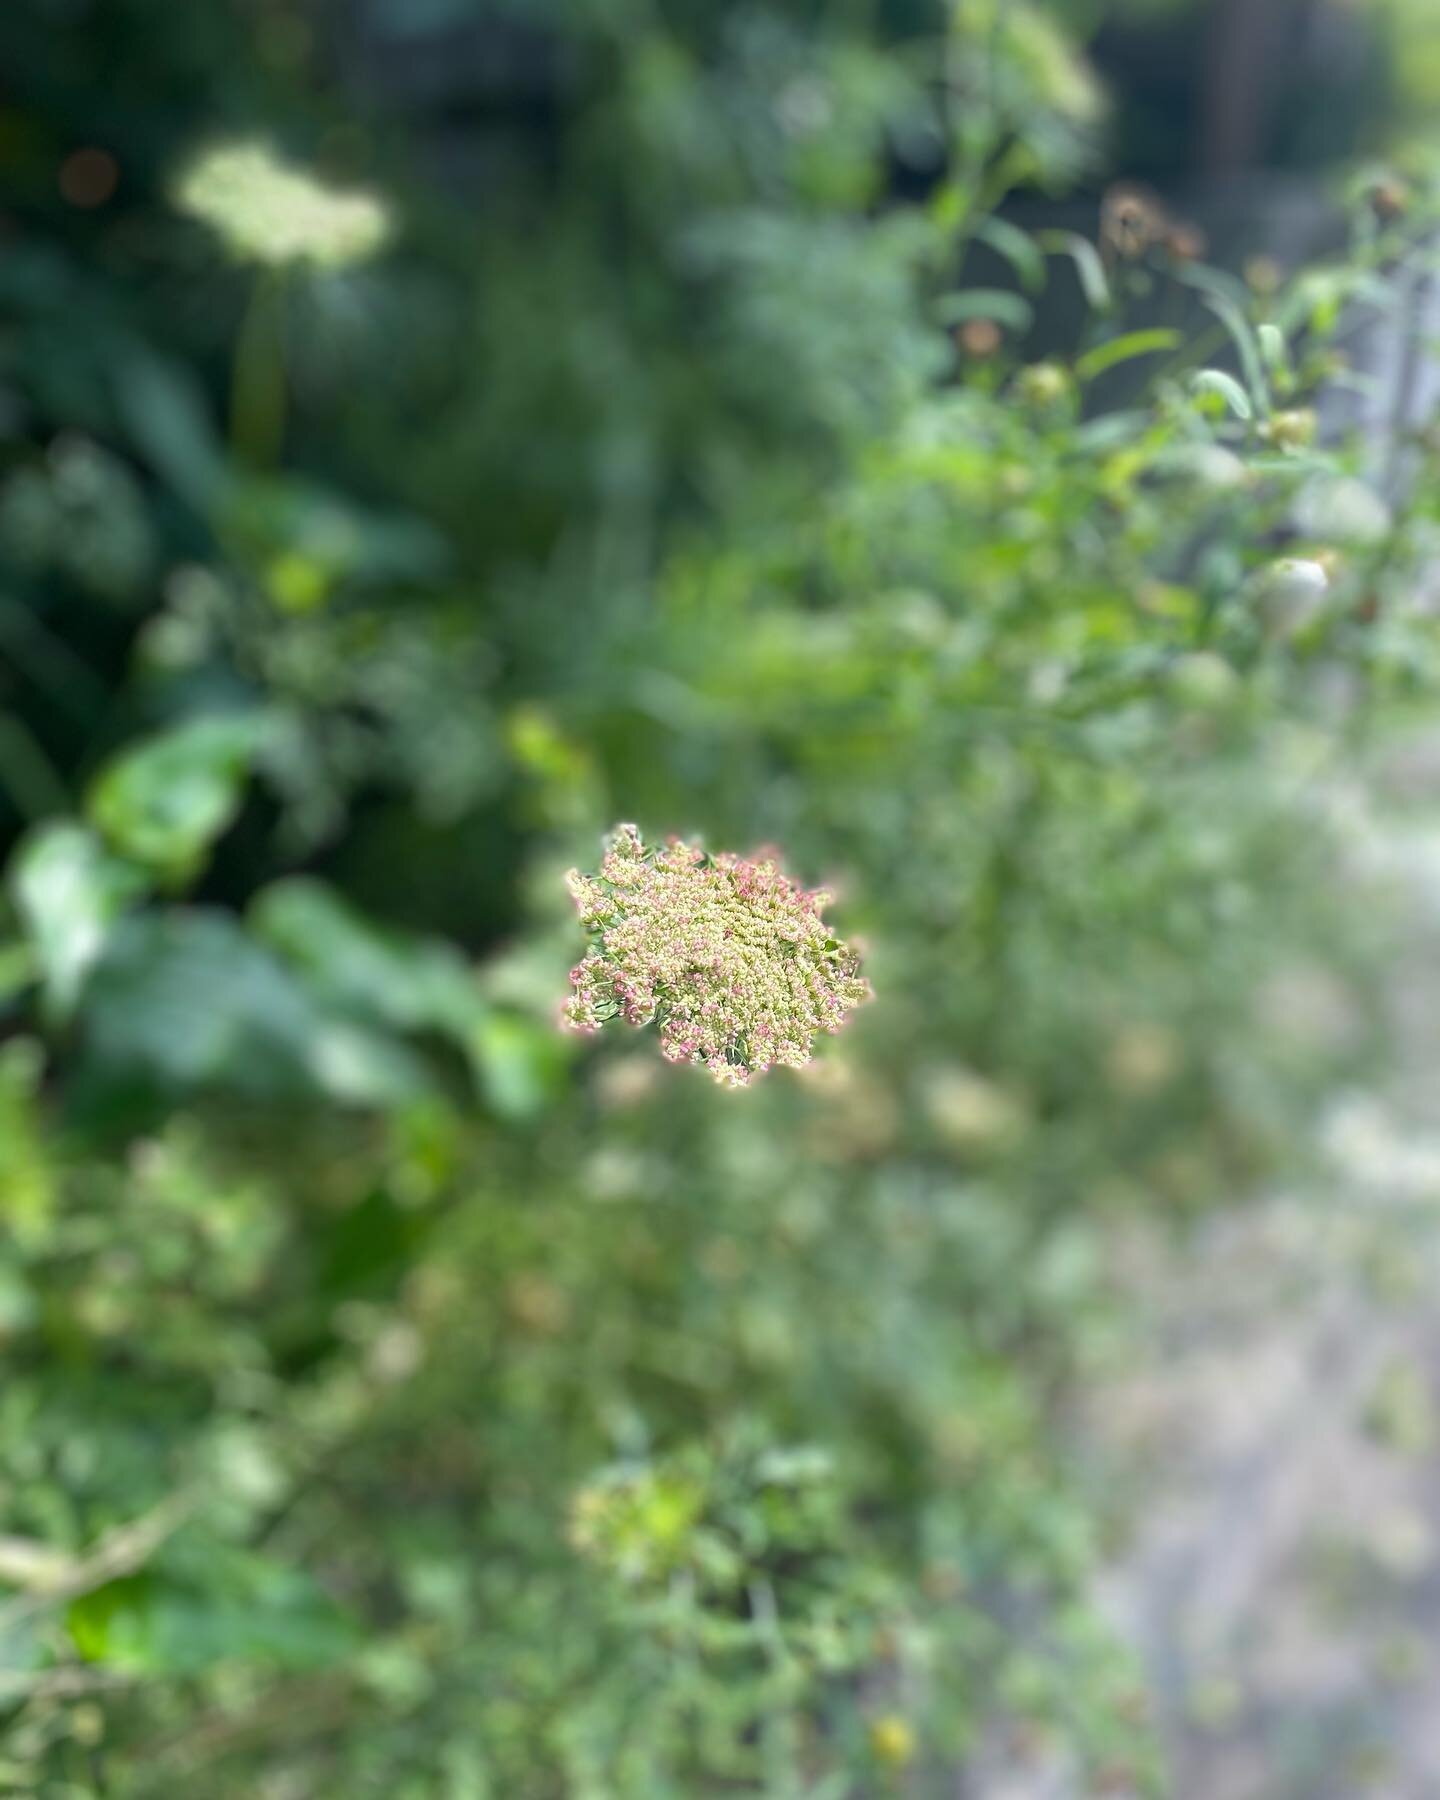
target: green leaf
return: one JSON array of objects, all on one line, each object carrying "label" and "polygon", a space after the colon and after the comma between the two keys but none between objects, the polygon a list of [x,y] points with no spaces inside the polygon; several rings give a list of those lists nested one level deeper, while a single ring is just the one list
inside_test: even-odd
[{"label": "green leaf", "polygon": [[327,1666],[353,1647],[356,1635],[352,1621],[309,1575],[254,1554],[217,1549],[209,1582],[178,1578],[157,1570],[116,1579],[73,1600],[66,1610],[66,1623],[76,1648],[84,1660],[135,1675],[190,1674],[222,1662],[244,1660],[280,1668],[305,1669]]},{"label": "green leaf", "polygon": [[1075,449],[1089,454],[1102,450],[1110,450],[1126,444],[1134,443],[1143,433],[1150,416],[1137,410],[1102,414],[1082,424],[1075,432],[1073,442]]},{"label": "green leaf", "polygon": [[148,1574],[142,1573],[118,1578],[74,1598],[66,1610],[66,1625],[77,1652],[86,1662],[104,1664],[114,1670],[139,1673],[154,1669],[150,1602],[151,1580]]},{"label": "green leaf", "polygon": [[117,926],[84,994],[85,1078],[90,1098],[141,1098],[193,1091],[226,1091],[264,1099],[320,1094],[344,1106],[378,1107],[412,1102],[434,1086],[421,1056],[366,1020],[341,1016],[263,945],[255,943],[227,913],[199,908],[133,917]]},{"label": "green leaf", "polygon": [[1037,293],[1045,286],[1047,270],[1044,256],[1035,239],[1028,233],[1003,218],[991,216],[978,227],[975,235],[1008,261],[1026,289],[1032,293]]},{"label": "green leaf", "polygon": [[1244,289],[1235,278],[1201,265],[1192,265],[1178,271],[1182,280],[1201,291],[1204,303],[1222,323],[1235,346],[1245,380],[1255,404],[1263,411],[1269,407],[1269,392],[1262,355],[1255,331],[1245,311],[1248,299]]},{"label": "green leaf", "polygon": [[226,1568],[226,1586],[156,1582],[153,1592],[151,1654],[157,1670],[184,1672],[237,1660],[282,1669],[303,1670],[330,1666],[354,1647],[357,1634],[352,1620],[305,1571],[249,1554],[233,1570]]},{"label": "green leaf", "polygon": [[571,1050],[567,1041],[554,1029],[515,1015],[496,1012],[486,1019],[471,1040],[471,1056],[477,1079],[490,1107],[500,1118],[526,1124],[542,1114],[559,1092]]},{"label": "green leaf", "polygon": [[433,1085],[422,1060],[406,1046],[387,1035],[346,1020],[328,1020],[317,1025],[310,1038],[306,1056],[306,1066],[318,1089],[340,1104],[374,1108],[400,1105],[421,1098]]},{"label": "green leaf", "polygon": [[0,943],[0,1006],[25,989],[37,976],[37,958],[29,945],[21,942]]},{"label": "green leaf", "polygon": [[936,303],[936,315],[942,324],[952,326],[977,318],[990,319],[1019,333],[1027,330],[1033,318],[1033,308],[1024,297],[1009,290],[975,288],[959,290],[942,296]]},{"label": "green leaf", "polygon": [[1211,368],[1195,372],[1189,380],[1193,393],[1202,396],[1218,396],[1238,418],[1248,421],[1253,418],[1253,407],[1244,387],[1231,375],[1224,371]]},{"label": "green leaf", "polygon": [[116,925],[87,985],[83,1017],[86,1074],[103,1088],[177,1091],[216,1087],[268,1098],[304,1091],[310,1083],[312,1046],[324,1016],[275,957],[247,938],[233,917],[211,909],[189,909],[132,916]]},{"label": "green leaf", "polygon": [[[45,1629],[48,1621],[31,1613],[17,1612],[5,1605],[0,1607],[0,1706],[8,1706],[25,1691],[31,1675],[44,1666],[49,1654]],[[0,1781],[8,1774],[4,1764],[0,1764]],[[26,1791],[17,1787],[17,1793]]]},{"label": "green leaf", "polygon": [[1269,391],[1259,347],[1252,328],[1245,316],[1218,296],[1209,296],[1206,302],[1225,325],[1236,345],[1247,383],[1258,405],[1262,408],[1269,408]]},{"label": "green leaf", "polygon": [[351,497],[320,482],[293,476],[282,479],[251,476],[231,478],[223,494],[222,533],[244,547],[247,555],[268,563],[279,555],[292,555],[326,573],[330,579],[374,589],[399,581],[432,581],[445,571],[451,556],[443,537],[427,523],[408,514],[358,505]]},{"label": "green leaf", "polygon": [[951,179],[942,183],[931,196],[927,209],[931,223],[941,232],[948,234],[958,230],[965,220],[973,201],[972,191],[956,180]]},{"label": "green leaf", "polygon": [[277,882],[263,890],[252,904],[249,920],[253,933],[301,973],[309,990],[330,1007],[404,1031],[438,1029],[466,1046],[488,1010],[465,958],[450,945],[382,928],[348,905],[325,882],[297,876]]},{"label": "green leaf", "polygon": [[1281,372],[1288,367],[1288,352],[1285,335],[1278,325],[1267,321],[1257,327],[1257,341],[1265,366],[1273,373]]},{"label": "green leaf", "polygon": [[223,452],[207,407],[203,388],[187,367],[150,354],[136,343],[118,363],[115,375],[117,409],[135,444],[150,465],[180,497],[200,511],[209,511],[228,479]]},{"label": "green leaf", "polygon": [[265,725],[261,715],[244,714],[197,719],[177,726],[124,751],[104,768],[89,791],[87,814],[116,848],[167,877],[184,879],[198,871],[211,844],[230,825],[241,804],[245,779]]},{"label": "green leaf", "polygon": [[1338,269],[1315,268],[1302,275],[1279,300],[1275,315],[1276,323],[1287,332],[1306,326],[1322,338],[1329,336],[1339,321],[1350,292],[1350,272]]},{"label": "green leaf", "polygon": [[1068,255],[1074,262],[1087,303],[1096,311],[1109,311],[1112,302],[1109,284],[1104,267],[1095,245],[1079,233],[1060,230],[1050,230],[1036,234],[1036,242],[1048,253]]},{"label": "green leaf", "polygon": [[[68,809],[69,798],[65,782],[32,732],[21,719],[9,712],[0,715],[0,787],[22,815],[30,819],[39,819]],[[21,656],[8,630],[4,650],[18,664]]]},{"label": "green leaf", "polygon": [[355,1102],[403,1099],[407,1067],[418,1086],[420,1065],[392,1039],[387,1056],[381,1056],[382,1035],[362,1029],[357,1020],[398,1032],[438,1032],[463,1051],[486,1098],[499,1116],[520,1120],[531,1118],[546,1106],[566,1057],[556,1032],[498,1012],[486,1000],[466,959],[448,944],[381,927],[351,908],[321,881],[296,876],[273,884],[259,895],[250,910],[251,931],[295,969],[307,991],[334,1015],[315,1047],[316,1065],[327,1089]]},{"label": "green leaf", "polygon": [[57,1020],[69,1016],[90,970],[103,948],[110,928],[147,884],[143,872],[109,854],[90,828],[68,820],[40,826],[24,838],[12,858],[8,878],[21,920],[34,948],[49,1010]]},{"label": "green leaf", "polygon": [[1174,349],[1182,342],[1180,331],[1166,328],[1151,328],[1128,333],[1097,346],[1079,358],[1075,365],[1076,374],[1083,381],[1092,380],[1111,368],[1138,357]]}]

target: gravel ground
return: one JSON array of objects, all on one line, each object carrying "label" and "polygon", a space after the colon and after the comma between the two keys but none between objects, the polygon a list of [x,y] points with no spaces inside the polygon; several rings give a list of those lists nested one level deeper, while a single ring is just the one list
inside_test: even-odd
[{"label": "gravel ground", "polygon": [[[1081,1425],[1102,1466],[1136,1502],[1124,1560],[1105,1578],[1103,1603],[1146,1666],[1167,1758],[1167,1800],[1440,1800],[1440,829],[1415,823],[1426,797],[1440,791],[1440,736],[1405,747],[1368,791],[1338,797],[1355,822],[1358,860],[1406,899],[1385,1008],[1395,1053],[1379,1088],[1336,1095],[1321,1126],[1317,1174],[1303,1191],[1272,1194],[1209,1221],[1182,1244],[1157,1232],[1117,1248],[1141,1323],[1131,1370],[1090,1397]],[[1098,1800],[1055,1768],[1003,1766],[1003,1758],[968,1777],[964,1800]]]},{"label": "gravel ground", "polygon": [[[1396,1055],[1380,1090],[1337,1095],[1322,1126],[1321,1173],[1307,1192],[1275,1195],[1211,1223],[1185,1247],[1136,1246],[1136,1289],[1142,1310],[1142,1368],[1096,1398],[1092,1415],[1112,1457],[1145,1498],[1127,1559],[1108,1581],[1106,1601],[1145,1661],[1159,1706],[1173,1800],[1440,1800],[1440,833],[1364,803],[1363,859],[1395,880],[1410,902],[1387,1008]],[[1411,747],[1386,770],[1383,791],[1407,803],[1440,784],[1440,740]]]}]

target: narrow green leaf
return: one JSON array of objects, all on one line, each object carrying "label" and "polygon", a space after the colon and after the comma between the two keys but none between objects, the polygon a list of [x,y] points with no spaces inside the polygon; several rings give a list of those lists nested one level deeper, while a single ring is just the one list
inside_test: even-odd
[{"label": "narrow green leaf", "polygon": [[974,288],[960,290],[941,296],[936,305],[936,315],[944,325],[954,325],[979,318],[990,319],[1019,333],[1027,330],[1033,317],[1033,308],[1023,296],[1008,290]]},{"label": "narrow green leaf", "polygon": [[1105,269],[1095,245],[1079,233],[1061,230],[1049,230],[1036,235],[1036,243],[1047,253],[1068,255],[1074,262],[1087,303],[1096,311],[1109,311],[1112,302],[1109,284]]},{"label": "narrow green leaf", "polygon": [[1131,332],[1097,346],[1079,358],[1075,364],[1076,374],[1083,381],[1091,380],[1113,367],[1131,359],[1176,348],[1182,341],[1181,332],[1167,328],[1151,328]]},{"label": "narrow green leaf", "polygon": [[9,712],[0,714],[0,788],[23,816],[34,820],[64,810],[68,802],[68,793],[63,779],[33,734],[20,718]]},{"label": "narrow green leaf", "polygon": [[1027,291],[1037,293],[1044,287],[1047,273],[1045,259],[1035,239],[1028,233],[1004,219],[991,215],[977,229],[975,236],[1002,256],[1011,266]]},{"label": "narrow green leaf", "polygon": [[1271,322],[1264,322],[1257,327],[1257,339],[1261,355],[1267,369],[1274,373],[1284,370],[1288,363],[1288,352],[1285,337],[1279,326]]},{"label": "narrow green leaf", "polygon": [[203,388],[184,364],[150,354],[137,343],[120,363],[115,374],[116,402],[122,421],[147,462],[180,497],[203,512],[211,506],[228,479],[222,449],[213,422],[208,416]]},{"label": "narrow green leaf", "polygon": [[1225,371],[1213,368],[1198,371],[1190,377],[1191,390],[1198,395],[1218,395],[1238,418],[1248,421],[1253,417],[1254,411],[1249,395],[1239,381]]},{"label": "narrow green leaf", "polygon": [[1239,278],[1225,271],[1200,263],[1188,263],[1177,267],[1176,274],[1179,279],[1203,293],[1213,295],[1228,301],[1231,306],[1242,312],[1249,303],[1249,291]]},{"label": "narrow green leaf", "polygon": [[1226,327],[1236,345],[1247,383],[1261,408],[1269,408],[1269,392],[1260,352],[1253,330],[1245,316],[1218,296],[1207,296],[1206,303]]},{"label": "narrow green leaf", "polygon": [[1255,331],[1245,311],[1248,300],[1244,289],[1235,278],[1201,265],[1193,265],[1179,271],[1180,278],[1201,292],[1204,304],[1222,323],[1235,346],[1247,386],[1255,404],[1263,411],[1269,407],[1269,392],[1262,355]]},{"label": "narrow green leaf", "polygon": [[941,184],[931,197],[928,208],[931,221],[940,231],[948,233],[956,231],[963,223],[973,201],[971,189],[952,179]]}]

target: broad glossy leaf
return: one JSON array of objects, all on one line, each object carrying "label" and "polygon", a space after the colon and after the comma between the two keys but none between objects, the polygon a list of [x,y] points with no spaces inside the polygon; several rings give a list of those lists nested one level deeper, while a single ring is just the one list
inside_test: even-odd
[{"label": "broad glossy leaf", "polygon": [[11,862],[9,878],[16,905],[37,959],[47,1005],[55,1018],[64,1018],[72,1011],[88,973],[101,952],[110,928],[147,884],[142,871],[110,854],[93,831],[78,822],[66,821],[41,825],[21,842]]},{"label": "broad glossy leaf", "polygon": [[141,1085],[167,1091],[220,1087],[254,1095],[280,1097],[309,1087],[311,1047],[324,1016],[274,956],[247,938],[237,921],[220,911],[192,909],[131,917],[116,927],[90,980],[84,1007],[84,1034],[88,1073],[103,1084]]},{"label": "broad glossy leaf", "polygon": [[263,715],[237,714],[202,718],[183,723],[123,751],[101,771],[90,791],[86,810],[114,847],[166,876],[182,878],[198,870],[210,845],[229,826],[239,808],[250,763],[264,729]]},{"label": "broad glossy leaf", "polygon": [[191,909],[127,919],[114,935],[85,996],[86,1074],[93,1091],[180,1093],[197,1090],[225,1091],[269,1099],[324,1096],[343,1105],[370,1107],[403,1104],[423,1095],[432,1084],[421,1057],[383,1031],[339,1014],[266,947],[254,941],[232,916],[218,911]]},{"label": "broad glossy leaf", "polygon": [[463,955],[447,944],[382,928],[345,903],[333,889],[315,878],[294,877],[270,885],[254,901],[249,919],[254,933],[303,975],[309,989],[325,1002],[357,1018],[372,1019],[402,1030],[438,1029],[466,1042],[487,1010]]}]

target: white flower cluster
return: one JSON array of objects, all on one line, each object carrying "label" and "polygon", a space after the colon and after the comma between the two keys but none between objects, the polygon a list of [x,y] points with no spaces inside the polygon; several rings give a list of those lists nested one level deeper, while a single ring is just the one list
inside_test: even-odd
[{"label": "white flower cluster", "polygon": [[178,206],[212,228],[238,258],[277,267],[304,261],[328,268],[340,268],[365,259],[379,248],[388,234],[390,221],[383,203],[372,194],[334,191],[301,170],[280,160],[262,144],[243,144],[211,149],[191,165],[176,186]]}]

